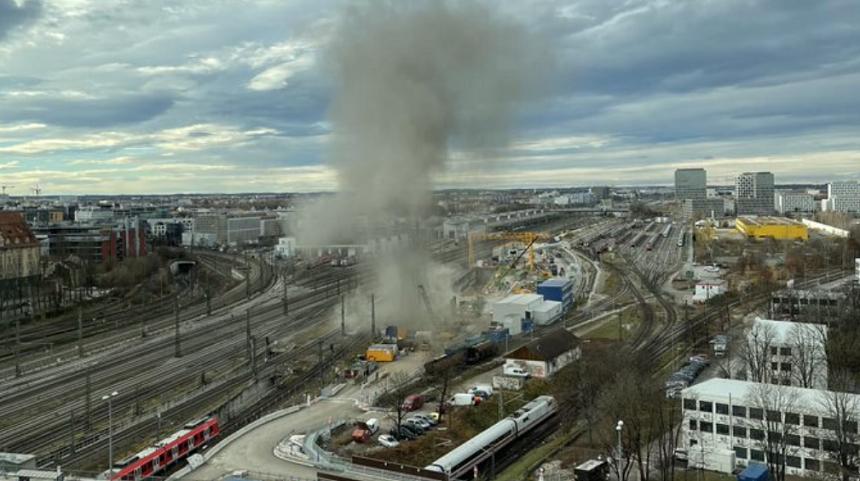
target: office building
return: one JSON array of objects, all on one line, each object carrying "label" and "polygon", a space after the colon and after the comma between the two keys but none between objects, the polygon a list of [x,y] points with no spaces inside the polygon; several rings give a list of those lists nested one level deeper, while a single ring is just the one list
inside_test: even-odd
[{"label": "office building", "polygon": [[683,425],[682,438],[691,455],[709,457],[728,449],[734,451],[737,465],[746,466],[751,462],[765,463],[769,460],[785,459],[787,475],[821,477],[824,472],[839,472],[835,454],[839,449],[838,437],[856,442],[858,413],[855,406],[860,406],[860,394],[838,393],[850,411],[845,413],[841,427],[831,406],[834,394],[827,391],[789,386],[776,386],[745,381],[724,379],[712,379],[682,390]]},{"label": "office building", "polygon": [[719,198],[708,198],[706,169],[696,168],[694,169],[676,169],[675,174],[675,193],[676,199],[682,206],[682,212],[685,217],[720,217],[726,212],[723,200]]},{"label": "office building", "polygon": [[707,182],[705,169],[701,168],[695,168],[691,169],[677,169],[675,172],[675,199],[680,202],[690,199],[705,199],[707,196]]},{"label": "office building", "polygon": [[777,212],[781,214],[804,213],[808,214],[816,211],[816,204],[813,195],[807,193],[787,192],[777,192],[775,195],[775,208]]},{"label": "office building", "polygon": [[774,210],[774,175],[769,172],[746,172],[738,176],[736,190],[736,211],[737,215],[757,215],[762,216],[771,215]]},{"label": "office building", "polygon": [[853,181],[840,181],[828,183],[827,187],[828,195],[827,199],[822,200],[822,210],[836,212],[860,212],[860,183]]}]

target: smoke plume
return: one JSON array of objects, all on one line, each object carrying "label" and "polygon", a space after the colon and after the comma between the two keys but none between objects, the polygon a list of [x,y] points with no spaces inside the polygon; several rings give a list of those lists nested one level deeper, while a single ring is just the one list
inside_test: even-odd
[{"label": "smoke plume", "polygon": [[[449,2],[434,0],[362,2],[345,10],[326,57],[336,80],[336,92],[330,113],[333,135],[329,162],[337,171],[340,190],[338,198],[316,212],[304,239],[310,243],[332,243],[351,235],[359,218],[375,233],[392,218],[415,220],[425,217],[432,203],[433,178],[444,171],[452,149],[483,153],[506,144],[516,108],[535,78],[533,42],[527,32],[481,3],[470,1]],[[382,289],[396,292],[407,288],[412,294],[400,298],[396,315],[405,317],[415,303],[403,307],[403,298],[419,300],[415,290],[420,283],[437,298],[444,290],[429,281],[435,268],[417,252],[409,252],[405,258],[391,258],[385,263]]]}]

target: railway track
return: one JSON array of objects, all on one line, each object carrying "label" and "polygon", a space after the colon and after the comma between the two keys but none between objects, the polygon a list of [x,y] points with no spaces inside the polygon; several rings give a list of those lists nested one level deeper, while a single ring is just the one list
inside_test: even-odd
[{"label": "railway track", "polygon": [[[230,363],[245,352],[245,322],[240,319],[235,323],[211,322],[202,328],[206,331],[206,336],[190,337],[186,334],[183,348],[188,354],[180,360],[172,359],[173,348],[171,343],[160,343],[155,339],[136,350],[116,355],[91,370],[91,394],[114,389],[123,392],[113,403],[117,412],[141,402],[139,393],[144,392],[148,394],[144,401],[160,403],[170,393],[200,377],[200,373],[215,370],[229,370]],[[66,426],[71,412],[76,411],[81,417],[86,409],[86,369],[76,369],[49,383],[32,383],[0,397],[0,419],[11,420],[12,426],[4,426],[0,433],[0,446],[10,447],[19,452],[43,453],[51,449],[51,443],[64,438],[56,433]],[[260,309],[265,318],[255,320],[255,335],[259,338],[283,336],[296,326],[294,322],[283,323],[282,303],[264,306]],[[335,289],[326,283],[325,288],[316,290],[291,301],[291,315],[303,316],[308,307],[334,298],[330,291]],[[105,419],[106,407],[91,401],[90,412],[91,424],[95,425]],[[51,403],[32,401],[36,398],[56,401]]]},{"label": "railway track", "polygon": [[[56,358],[67,359],[78,357],[80,353],[76,346],[81,337],[86,344],[96,340],[103,344],[114,339],[148,330],[156,330],[173,324],[174,298],[166,298],[139,309],[126,310],[111,317],[102,317],[83,323],[79,332],[77,319],[72,321],[73,325],[66,324],[35,327],[26,334],[22,332],[20,357],[18,361],[20,370],[26,373],[29,365],[38,366],[52,363]],[[248,298],[248,287],[241,283],[215,299],[209,305],[196,298],[179,298],[183,308],[180,312],[181,320],[185,320],[198,317],[212,310],[225,309]],[[0,365],[6,368],[0,370],[0,378],[16,377],[13,345],[4,352],[0,351]],[[259,284],[261,293],[273,280],[272,270],[263,272],[264,268],[251,266],[248,283]],[[55,346],[47,356],[43,353],[45,343]],[[203,258],[213,255],[206,253]]]}]

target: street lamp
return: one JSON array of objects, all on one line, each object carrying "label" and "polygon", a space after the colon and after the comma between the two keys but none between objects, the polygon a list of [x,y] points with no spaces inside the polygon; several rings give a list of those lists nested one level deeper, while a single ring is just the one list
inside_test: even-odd
[{"label": "street lamp", "polygon": [[619,420],[616,425],[617,437],[617,445],[616,468],[617,472],[619,481],[622,479],[621,472],[621,462],[620,462],[623,451],[622,448],[622,440],[621,435],[624,423],[622,420]]},{"label": "street lamp", "polygon": [[113,456],[112,433],[112,398],[118,395],[118,391],[113,391],[112,393],[103,396],[102,400],[108,402],[109,424],[109,467],[108,472],[110,473],[108,479],[112,478],[113,464]]}]

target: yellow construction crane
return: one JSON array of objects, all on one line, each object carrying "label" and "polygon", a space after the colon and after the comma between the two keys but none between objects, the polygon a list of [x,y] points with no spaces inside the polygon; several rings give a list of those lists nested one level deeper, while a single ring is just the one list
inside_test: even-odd
[{"label": "yellow construction crane", "polygon": [[533,245],[538,240],[549,240],[548,234],[533,232],[507,232],[485,233],[480,232],[478,233],[470,233],[468,237],[468,247],[469,265],[471,266],[475,263],[474,248],[474,242],[476,238],[479,240],[502,240],[517,241],[525,244],[529,254],[528,261],[528,266],[531,270],[535,265],[535,258]]}]

